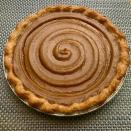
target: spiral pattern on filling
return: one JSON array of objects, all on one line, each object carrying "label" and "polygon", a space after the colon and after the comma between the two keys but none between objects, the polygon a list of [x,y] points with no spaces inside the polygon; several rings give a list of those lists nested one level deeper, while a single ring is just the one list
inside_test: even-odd
[{"label": "spiral pattern on filling", "polygon": [[38,96],[47,99],[51,103],[57,103],[65,105],[69,105],[76,102],[78,103],[83,101],[87,99],[91,96],[98,94],[102,89],[109,85],[109,84],[116,73],[116,67],[119,60],[119,49],[118,44],[115,37],[101,24],[97,21],[86,16],[85,15],[73,12],[55,12],[44,15],[33,22],[24,30],[22,34],[19,38],[16,46],[14,51],[13,62],[13,68],[15,73],[18,78],[20,78],[24,86]]}]

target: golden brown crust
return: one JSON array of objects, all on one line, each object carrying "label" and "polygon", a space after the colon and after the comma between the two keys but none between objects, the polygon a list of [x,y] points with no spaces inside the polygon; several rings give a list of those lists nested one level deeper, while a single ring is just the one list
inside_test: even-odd
[{"label": "golden brown crust", "polygon": [[[70,113],[81,110],[87,109],[91,107],[102,103],[115,91],[123,76],[125,75],[129,62],[128,46],[124,36],[107,18],[97,13],[97,12],[87,8],[78,6],[69,6],[62,5],[58,6],[52,6],[42,9],[38,12],[30,16],[29,16],[22,21],[18,23],[15,29],[10,35],[6,44],[4,55],[4,63],[6,68],[7,74],[7,78],[14,89],[17,95],[25,101],[27,101],[29,105],[38,109],[43,112],[53,112],[66,113]],[[21,80],[18,78],[16,76],[13,72],[12,60],[14,47],[15,47],[17,39],[25,28],[33,21],[34,21],[45,14],[51,12],[61,12],[59,11],[69,12],[73,12],[82,13],[86,16],[90,17],[98,21],[106,27],[117,39],[119,44],[120,50],[120,59],[117,66],[117,72],[115,76],[108,87],[105,87],[98,95],[91,97],[85,101],[81,103],[75,103],[69,106],[66,106],[58,104],[52,104],[43,98],[38,97],[30,91],[26,90],[22,84]]]}]

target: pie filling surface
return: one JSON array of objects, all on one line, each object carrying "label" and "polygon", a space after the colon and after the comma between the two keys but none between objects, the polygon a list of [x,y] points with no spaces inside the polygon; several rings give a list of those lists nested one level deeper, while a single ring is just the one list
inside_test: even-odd
[{"label": "pie filling surface", "polygon": [[105,88],[109,86],[112,80],[115,76],[117,72],[117,66],[120,59],[120,46],[116,36],[108,30],[106,26],[95,19],[87,16],[83,13],[63,11],[55,12],[47,13],[44,15],[29,23],[27,27],[23,30],[17,39],[17,41],[13,51],[12,60],[12,66],[13,72],[17,78],[21,80],[22,84],[26,90],[30,91],[38,97],[47,100],[51,104],[58,104],[66,106],[70,106],[74,103],[79,103],[83,102],[87,100],[91,97],[96,96]]}]

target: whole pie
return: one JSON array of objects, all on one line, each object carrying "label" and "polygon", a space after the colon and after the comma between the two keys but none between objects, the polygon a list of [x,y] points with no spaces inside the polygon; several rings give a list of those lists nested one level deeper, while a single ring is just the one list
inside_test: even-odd
[{"label": "whole pie", "polygon": [[14,31],[10,34],[4,52],[4,61],[7,74],[7,78],[9,81],[16,94],[31,106],[43,112],[58,113],[72,113],[78,111],[86,110],[94,106],[102,104],[115,91],[126,72],[129,62],[128,46],[124,36],[112,23],[111,21],[97,12],[88,8],[79,6],[66,6],[63,5],[59,6],[54,6],[45,8],[34,14],[26,18],[22,21],[18,23]]}]

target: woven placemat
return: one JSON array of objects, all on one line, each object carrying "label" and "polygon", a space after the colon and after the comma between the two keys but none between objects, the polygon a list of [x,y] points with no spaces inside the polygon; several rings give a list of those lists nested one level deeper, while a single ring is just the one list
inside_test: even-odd
[{"label": "woven placemat", "polygon": [[72,131],[72,130],[76,131],[97,130],[111,130],[115,131],[116,130],[120,131],[120,130],[124,131],[128,130],[131,131],[131,67],[129,70],[121,90],[118,93],[113,100],[100,109],[96,111],[89,114],[77,117],[64,118],[60,118],[43,114],[36,111],[28,107],[15,96],[9,87],[5,78],[4,73],[2,67],[2,54],[3,48],[10,31],[15,27],[16,23],[27,15],[35,12],[44,6],[51,5],[64,4],[83,5],[97,10],[111,19],[115,25],[119,26],[121,30],[125,33],[129,45],[131,48],[131,4],[130,0],[0,0],[0,131],[43,131],[41,130],[48,131],[52,131],[52,130],[56,131],[67,130]]}]

